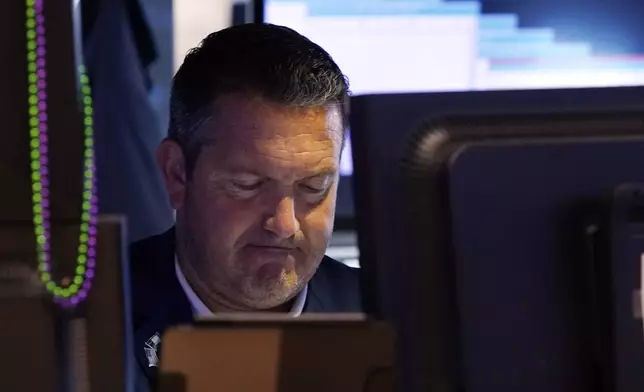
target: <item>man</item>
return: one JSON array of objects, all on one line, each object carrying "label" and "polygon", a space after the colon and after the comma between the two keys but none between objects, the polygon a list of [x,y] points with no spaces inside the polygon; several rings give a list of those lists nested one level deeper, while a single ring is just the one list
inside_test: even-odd
[{"label": "man", "polygon": [[297,317],[301,312],[361,312],[357,271],[323,255],[332,232],[340,158],[346,129],[348,83],[338,67],[322,48],[290,29],[273,25],[247,24],[226,29],[206,37],[198,48],[192,50],[175,76],[171,96],[169,136],[158,148],[157,162],[164,179],[170,202],[176,211],[176,226],[170,231],[134,244],[131,254],[136,352],[139,364],[149,379],[153,379],[163,330],[172,325],[189,322],[196,316],[230,312],[285,311]]}]

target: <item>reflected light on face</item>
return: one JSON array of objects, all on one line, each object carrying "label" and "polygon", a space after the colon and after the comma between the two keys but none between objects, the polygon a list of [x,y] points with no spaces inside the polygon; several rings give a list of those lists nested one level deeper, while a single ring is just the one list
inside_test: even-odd
[{"label": "reflected light on face", "polygon": [[324,254],[332,231],[342,142],[342,117],[338,107],[316,107],[302,108],[286,107],[250,97],[231,95],[218,100],[214,118],[203,130],[210,140],[201,150],[190,181],[186,185],[184,201],[177,212],[177,231],[182,243],[181,265],[186,277],[202,300],[211,308],[219,306],[231,310],[259,310],[275,308],[288,302],[304,287],[315,272]]}]

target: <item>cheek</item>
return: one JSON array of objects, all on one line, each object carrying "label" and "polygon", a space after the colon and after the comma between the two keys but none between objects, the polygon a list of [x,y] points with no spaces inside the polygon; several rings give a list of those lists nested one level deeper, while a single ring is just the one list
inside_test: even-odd
[{"label": "cheek", "polygon": [[301,223],[305,236],[307,237],[314,247],[325,247],[332,233],[333,227],[335,208],[335,194],[332,193],[320,204],[310,211]]},{"label": "cheek", "polygon": [[191,217],[194,221],[200,222],[198,230],[202,230],[199,234],[207,244],[208,248],[217,250],[224,249],[229,250],[234,247],[239,238],[243,236],[254,223],[253,212],[253,208],[232,199],[223,193],[212,189],[194,189],[190,198],[192,206]]}]

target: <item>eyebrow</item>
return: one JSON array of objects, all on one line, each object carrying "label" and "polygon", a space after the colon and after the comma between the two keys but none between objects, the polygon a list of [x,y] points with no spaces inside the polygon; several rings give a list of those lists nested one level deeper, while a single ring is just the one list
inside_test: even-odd
[{"label": "eyebrow", "polygon": [[335,168],[330,167],[328,168],[322,169],[320,172],[303,178],[304,180],[317,178],[322,177],[328,177],[333,176],[339,171]]},{"label": "eyebrow", "polygon": [[[253,176],[261,178],[266,178],[270,176],[248,168],[235,168],[233,169],[223,171],[224,175],[229,176],[241,176],[245,175],[249,176]],[[338,173],[338,169],[333,167],[327,167],[322,169],[318,172],[304,177],[297,181],[302,181],[309,180],[322,177],[329,177],[334,176]]]}]

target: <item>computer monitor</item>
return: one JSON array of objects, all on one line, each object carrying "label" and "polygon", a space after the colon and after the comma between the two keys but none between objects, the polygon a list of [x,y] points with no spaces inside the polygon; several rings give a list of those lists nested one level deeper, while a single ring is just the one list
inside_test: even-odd
[{"label": "computer monitor", "polygon": [[[365,277],[378,277],[380,286],[366,285],[369,300],[378,289],[385,315],[398,327],[404,391],[560,391],[635,390],[614,388],[612,364],[619,353],[610,349],[611,334],[601,333],[606,321],[611,319],[610,306],[601,306],[606,287],[621,284],[602,272],[612,260],[594,259],[586,246],[588,223],[609,208],[613,191],[624,183],[643,182],[644,116],[641,112],[621,113],[586,113],[572,114],[474,116],[432,121],[420,126],[407,139],[405,153],[386,178],[379,182],[379,191],[386,193],[388,204],[357,202],[358,231]],[[356,178],[380,175],[357,169]],[[644,341],[639,333],[631,342],[644,348]],[[357,187],[358,194],[365,198],[371,191]],[[614,301],[633,301],[629,296]],[[633,323],[641,323],[629,314]]]},{"label": "computer monitor", "polygon": [[[513,91],[482,91],[442,93],[366,95],[353,98],[351,104],[352,143],[362,147],[353,151],[355,175],[353,179],[355,203],[364,214],[375,213],[382,219],[393,220],[397,215],[384,213],[392,210],[391,186],[400,158],[404,155],[408,142],[420,123],[428,119],[454,114],[471,115],[533,113],[531,114],[557,113],[562,114],[582,111],[591,114],[596,112],[644,110],[644,88],[638,87],[616,88]],[[364,270],[364,285],[384,284],[369,268],[379,260],[396,260],[400,257],[398,248],[389,241],[390,232],[385,224],[372,226],[367,222],[357,219],[356,225],[361,266]],[[383,315],[388,306],[379,299],[365,295],[368,313]],[[365,293],[375,293],[374,289]]]},{"label": "computer monitor", "polygon": [[411,0],[407,1],[373,0],[257,0],[256,20],[291,27],[325,48],[348,76],[355,94],[444,91],[629,86],[644,84],[643,60],[644,50],[644,31],[636,15],[644,13],[644,5],[627,0],[619,0],[609,3],[599,0],[581,2],[570,0],[551,1],[529,0],[515,2],[488,0],[455,1],[451,0]]},{"label": "computer monitor", "polygon": [[[73,310],[65,310],[54,304],[52,295],[46,291],[37,267],[36,240],[31,222],[0,220],[0,313],[3,321],[0,325],[0,344],[4,350],[1,362],[0,391],[64,391],[87,390],[99,392],[134,391],[134,360],[129,287],[129,265],[126,251],[127,243],[120,218],[104,216],[98,222],[95,274],[86,300]],[[53,272],[59,285],[65,275],[73,274],[78,250],[79,222],[53,222],[52,254],[55,260]]]},{"label": "computer monitor", "polygon": [[[639,16],[644,11],[644,4],[628,0],[603,1],[547,0],[502,1],[486,0],[459,1],[447,0],[428,1],[424,0],[398,1],[374,0],[255,0],[255,20],[288,26],[308,37],[328,51],[349,78],[353,95],[520,89],[555,89],[644,85],[644,31]],[[351,149],[361,147],[349,142],[342,157],[342,171],[337,208],[338,216],[346,221],[353,217]]]}]

